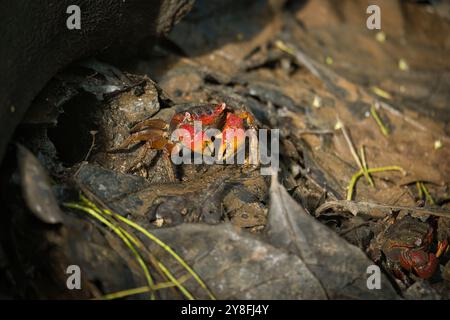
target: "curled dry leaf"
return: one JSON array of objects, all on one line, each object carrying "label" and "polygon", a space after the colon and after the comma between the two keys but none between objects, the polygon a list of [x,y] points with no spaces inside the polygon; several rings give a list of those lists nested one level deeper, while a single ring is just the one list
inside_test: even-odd
[{"label": "curled dry leaf", "polygon": [[28,207],[37,218],[43,222],[50,224],[57,224],[63,222],[63,216],[57,202],[52,190],[47,173],[36,157],[27,149],[23,146],[18,144],[18,157],[22,190],[25,201]]}]

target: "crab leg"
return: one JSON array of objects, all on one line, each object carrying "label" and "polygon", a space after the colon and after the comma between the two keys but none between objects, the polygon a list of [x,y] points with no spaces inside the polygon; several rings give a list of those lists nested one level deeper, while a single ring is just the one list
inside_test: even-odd
[{"label": "crab leg", "polygon": [[150,149],[145,146],[146,147],[143,147],[138,156],[137,156],[135,161],[125,169],[125,172],[128,173],[134,170],[135,169],[137,169],[138,165],[144,160],[147,155],[147,154]]},{"label": "crab leg", "polygon": [[435,254],[438,259],[446,250],[447,250],[449,246],[448,245],[447,240],[443,240],[445,241],[439,241],[438,243],[437,250],[436,254]]},{"label": "crab leg", "polygon": [[256,128],[255,123],[255,121],[252,115],[250,115],[250,113],[246,111],[241,111],[238,115],[241,119],[246,120],[247,124],[248,124],[249,128]]},{"label": "crab leg", "polygon": [[148,141],[154,148],[158,148],[159,144],[162,146],[158,149],[163,149],[164,145],[168,143],[168,141],[165,137],[165,131],[160,129],[147,129],[142,131],[136,132],[132,134],[122,142],[122,144],[116,148],[109,150],[109,152],[124,150],[128,149],[130,145],[140,142],[144,142]]},{"label": "crab leg", "polygon": [[140,162],[141,163],[144,160],[148,153],[148,151],[152,149],[157,150],[164,150],[165,152],[165,148],[168,143],[168,142],[164,137],[160,136],[153,136],[152,138],[147,140],[141,151],[134,162],[128,167],[127,172],[136,168]]},{"label": "crab leg", "polygon": [[148,119],[138,123],[130,129],[130,133],[135,133],[142,130],[147,128],[150,129],[157,129],[164,130],[168,128],[168,124],[164,121],[160,119]]}]

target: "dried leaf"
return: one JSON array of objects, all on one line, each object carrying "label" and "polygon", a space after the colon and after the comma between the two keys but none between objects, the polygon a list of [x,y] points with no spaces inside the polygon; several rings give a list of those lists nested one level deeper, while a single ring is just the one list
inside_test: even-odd
[{"label": "dried leaf", "polygon": [[270,242],[275,245],[299,256],[321,284],[330,299],[342,298],[359,299],[394,299],[398,297],[390,282],[385,276],[381,274],[381,290],[369,290],[367,286],[367,268],[373,264],[360,249],[350,244],[312,217],[291,197],[283,186],[279,184],[276,175],[273,175],[270,194],[271,202],[267,235]]},{"label": "dried leaf", "polygon": [[[325,299],[326,295],[320,284],[307,268],[300,258],[276,248],[246,232],[234,228],[229,224],[223,224],[216,226],[212,226],[201,224],[184,224],[176,227],[153,230],[152,233],[180,254],[205,282],[218,299]],[[208,298],[200,296],[203,292],[192,278],[183,285],[198,298]],[[170,265],[168,261],[162,258],[163,252],[156,253],[156,250],[162,250],[151,243],[148,243],[153,253],[174,269],[177,263]]]},{"label": "dried leaf", "polygon": [[30,151],[23,146],[18,144],[18,157],[21,180],[21,184],[25,201],[28,207],[37,218],[43,222],[50,224],[57,224],[63,222],[63,217],[57,201],[52,191],[47,173],[38,160]]}]

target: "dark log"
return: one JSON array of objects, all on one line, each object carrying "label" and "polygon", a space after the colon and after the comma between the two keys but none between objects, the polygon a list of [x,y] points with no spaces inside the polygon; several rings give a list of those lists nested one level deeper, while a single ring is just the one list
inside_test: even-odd
[{"label": "dark log", "polygon": [[[76,60],[103,52],[108,48],[116,48],[131,47],[144,38],[153,41],[159,36],[168,32],[171,28],[192,6],[193,0],[43,0],[0,0],[0,162],[2,161],[6,147],[13,133],[33,99],[50,79],[61,69]],[[66,9],[71,5],[78,5],[81,10],[81,30],[69,30],[65,24],[69,16]]]}]

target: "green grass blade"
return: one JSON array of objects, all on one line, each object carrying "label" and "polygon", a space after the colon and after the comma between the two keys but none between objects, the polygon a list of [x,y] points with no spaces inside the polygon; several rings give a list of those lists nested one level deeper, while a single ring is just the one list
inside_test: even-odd
[{"label": "green grass blade", "polygon": [[176,285],[179,289],[188,299],[189,300],[195,300],[194,298],[188,290],[183,286],[182,285],[170,272],[163,264],[159,263],[159,266],[161,269],[169,279],[172,282]]},{"label": "green grass blade", "polygon": [[155,236],[149,232],[139,225],[128,219],[121,216],[117,214],[113,214],[116,218],[124,222],[145,235],[149,239],[157,244],[161,247],[176,259],[194,278],[199,284],[208,294],[210,298],[214,300],[216,299],[212,292],[208,289],[206,285],[190,266],[176,253],[167,245]]},{"label": "green grass blade", "polygon": [[[359,178],[364,174],[363,170],[359,170],[356,174],[353,175],[347,188],[347,197],[346,199],[350,201],[352,200],[355,187],[356,184]],[[402,168],[398,166],[384,166],[386,167],[373,168],[367,169],[367,173],[372,174],[372,173],[376,173],[388,171],[399,171],[403,174],[405,174],[405,170]]]},{"label": "green grass blade", "polygon": [[[82,205],[75,203],[66,203],[65,206],[69,208],[76,209],[83,211],[89,214],[110,228],[125,244],[132,252],[143,271],[146,279],[150,288],[154,287],[154,283],[147,266],[137,250],[119,228],[109,221],[95,210],[90,207],[86,207]],[[153,290],[150,297],[153,301],[156,298]]]}]

